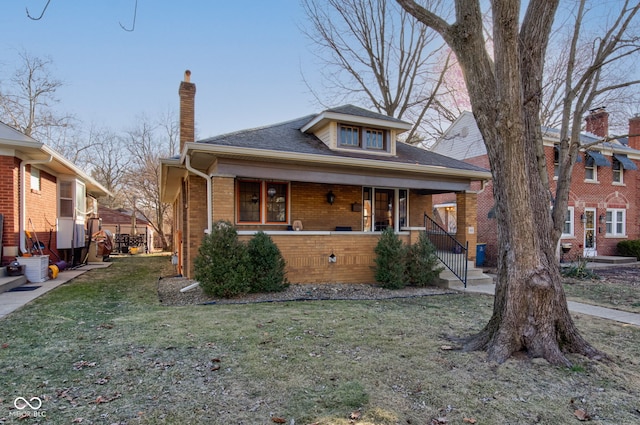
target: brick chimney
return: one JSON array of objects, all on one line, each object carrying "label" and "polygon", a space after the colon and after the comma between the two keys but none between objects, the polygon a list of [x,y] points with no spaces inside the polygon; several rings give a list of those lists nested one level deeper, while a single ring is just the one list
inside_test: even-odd
[{"label": "brick chimney", "polygon": [[608,118],[609,114],[605,111],[605,107],[602,107],[590,110],[590,114],[586,118],[586,130],[587,132],[603,138],[608,136]]},{"label": "brick chimney", "polygon": [[629,137],[628,135],[629,147],[635,149],[640,150],[640,116],[636,115],[636,116],[629,119]]},{"label": "brick chimney", "polygon": [[195,142],[195,98],[196,88],[195,84],[190,82],[191,70],[186,70],[184,74],[184,81],[181,82],[179,87],[180,109],[179,113],[180,119],[180,153],[182,152],[185,142]]}]

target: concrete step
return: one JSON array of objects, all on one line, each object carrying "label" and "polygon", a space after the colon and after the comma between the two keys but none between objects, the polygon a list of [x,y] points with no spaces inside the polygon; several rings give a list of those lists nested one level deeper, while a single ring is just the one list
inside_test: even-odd
[{"label": "concrete step", "polygon": [[609,256],[597,256],[593,257],[589,257],[586,259],[590,262],[600,263],[615,264],[629,264],[629,265],[637,263],[636,257],[631,257]]},{"label": "concrete step", "polygon": [[0,267],[0,293],[5,292],[27,283],[27,279],[24,275],[18,276],[8,276],[6,271],[6,267]]}]

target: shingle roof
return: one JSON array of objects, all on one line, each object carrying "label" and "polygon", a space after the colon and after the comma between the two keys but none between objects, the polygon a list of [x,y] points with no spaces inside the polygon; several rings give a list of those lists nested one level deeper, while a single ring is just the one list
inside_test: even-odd
[{"label": "shingle roof", "polygon": [[[302,153],[340,157],[344,157],[377,160],[381,162],[400,163],[444,167],[453,169],[475,171],[488,171],[483,168],[400,142],[396,146],[396,156],[373,156],[363,152],[339,151],[333,151],[318,138],[312,134],[303,133],[300,129],[317,115],[314,114],[277,124],[225,134],[198,141],[197,143],[271,150],[276,151]],[[381,115],[350,105],[346,105],[329,111],[350,114],[356,114],[380,119]],[[387,119],[398,121],[394,118],[383,116]]]}]

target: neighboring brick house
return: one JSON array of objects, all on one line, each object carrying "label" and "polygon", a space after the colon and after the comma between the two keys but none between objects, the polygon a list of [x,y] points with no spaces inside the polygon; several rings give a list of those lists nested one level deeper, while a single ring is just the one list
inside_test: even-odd
[{"label": "neighboring brick house", "polygon": [[[629,120],[629,137],[614,139],[591,147],[586,151],[582,150],[574,167],[568,205],[567,219],[560,242],[573,246],[566,256],[608,256],[617,254],[616,245],[620,240],[640,238],[640,219],[638,186],[640,178],[638,167],[640,160],[640,116]],[[430,150],[434,152],[444,152],[455,158],[477,166],[489,168],[489,162],[484,143],[472,114],[464,111]],[[495,265],[497,246],[497,226],[494,214],[493,181],[485,187],[474,186],[478,193],[478,242],[487,244],[485,253],[487,265]],[[581,135],[582,146],[592,144],[608,136],[608,113],[601,108],[591,112],[586,118],[586,132]],[[555,194],[557,147],[559,143],[559,131],[543,127],[543,142],[551,184],[551,191]],[[455,199],[450,195],[441,195],[433,202],[441,220],[446,221],[446,211],[455,212]]]},{"label": "neighboring brick house", "polygon": [[[69,262],[73,255],[72,249],[78,249],[85,246],[85,229],[87,218],[96,212],[98,197],[110,195],[109,191],[73,164],[51,148],[23,134],[0,122],[0,213],[3,218],[3,223],[0,247],[3,266],[20,255],[30,251],[32,244],[28,239],[25,230],[45,246],[44,253],[48,255],[51,251]],[[73,258],[80,258],[79,254]]]},{"label": "neighboring brick house", "polygon": [[193,263],[205,232],[218,220],[227,220],[236,226],[242,239],[247,241],[256,231],[265,230],[279,247],[287,263],[288,280],[295,283],[374,282],[374,251],[381,230],[391,225],[404,242],[415,241],[424,225],[424,214],[432,212],[432,195],[441,193],[455,192],[459,205],[467,206],[459,215],[460,230],[456,236],[463,242],[469,242],[471,254],[475,254],[475,194],[468,191],[473,181],[490,179],[488,170],[395,141],[398,135],[411,127],[407,122],[349,105],[331,109],[278,124],[226,134],[194,142],[194,107],[195,85],[190,82],[190,72],[185,72],[185,80],[180,85],[180,156],[162,160],[161,189],[163,201],[173,204],[175,229],[174,244],[177,250],[179,271],[188,277],[193,276]]}]

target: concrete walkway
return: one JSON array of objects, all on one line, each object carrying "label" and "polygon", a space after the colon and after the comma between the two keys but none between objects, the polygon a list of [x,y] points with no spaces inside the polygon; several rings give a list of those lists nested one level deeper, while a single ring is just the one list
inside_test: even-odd
[{"label": "concrete walkway", "polygon": [[107,262],[105,263],[92,263],[70,270],[66,270],[59,273],[56,279],[54,279],[39,283],[28,283],[23,286],[41,286],[35,290],[25,291],[9,291],[0,293],[0,319],[1,319],[35,299],[57,287],[93,269],[109,267],[112,263]]},{"label": "concrete walkway", "polygon": [[[571,312],[583,314],[602,318],[617,321],[622,323],[640,326],[640,314],[626,312],[619,310],[611,309],[598,306],[570,301],[568,301],[568,307]],[[495,284],[475,285],[470,285],[465,289],[461,283],[458,285],[450,285],[450,288],[453,289],[468,293],[477,293],[493,295],[495,294]]]}]

